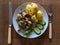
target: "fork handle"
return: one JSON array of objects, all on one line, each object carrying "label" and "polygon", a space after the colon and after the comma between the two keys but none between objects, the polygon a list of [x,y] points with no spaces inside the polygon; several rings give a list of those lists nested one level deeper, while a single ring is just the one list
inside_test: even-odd
[{"label": "fork handle", "polygon": [[52,22],[50,22],[49,25],[49,39],[52,39]]},{"label": "fork handle", "polygon": [[8,31],[8,44],[11,44],[11,26],[9,26]]}]

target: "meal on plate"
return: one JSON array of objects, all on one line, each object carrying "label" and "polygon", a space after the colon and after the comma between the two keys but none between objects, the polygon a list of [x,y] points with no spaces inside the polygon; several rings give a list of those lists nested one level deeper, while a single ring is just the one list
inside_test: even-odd
[{"label": "meal on plate", "polygon": [[46,23],[44,19],[43,18],[43,12],[40,10],[39,9],[38,5],[35,3],[30,3],[26,5],[25,9],[19,10],[19,14],[17,14],[17,19],[16,20],[20,28],[19,30],[24,29],[23,35],[24,34],[25,35],[29,35],[33,30],[38,36],[41,32],[41,30],[43,30]]}]

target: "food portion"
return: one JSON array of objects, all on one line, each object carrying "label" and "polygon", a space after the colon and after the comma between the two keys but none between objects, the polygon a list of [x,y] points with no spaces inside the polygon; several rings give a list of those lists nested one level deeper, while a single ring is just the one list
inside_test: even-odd
[{"label": "food portion", "polygon": [[26,9],[25,9],[27,14],[31,15],[32,17],[32,15],[37,13],[38,9],[38,7],[36,3],[30,3],[32,4],[27,4]]},{"label": "food portion", "polygon": [[41,32],[41,29],[42,31],[46,23],[43,18],[43,12],[40,10],[39,9],[38,5],[35,3],[30,3],[28,4],[27,4],[25,9],[19,10],[19,14],[17,14],[17,16],[16,20],[19,26],[20,27],[22,27],[19,29],[24,29],[23,35],[24,34],[25,35],[29,35],[33,30],[38,36]]},{"label": "food portion", "polygon": [[36,22],[34,23],[38,22],[36,15],[33,15],[31,18],[32,22]]},{"label": "food portion", "polygon": [[43,13],[39,10],[38,12],[37,10],[37,16],[36,16],[38,20],[41,20],[42,18]]}]

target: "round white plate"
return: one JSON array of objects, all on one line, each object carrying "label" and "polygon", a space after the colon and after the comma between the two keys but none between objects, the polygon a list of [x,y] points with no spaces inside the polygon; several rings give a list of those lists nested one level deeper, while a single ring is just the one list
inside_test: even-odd
[{"label": "round white plate", "polygon": [[18,31],[19,27],[17,21],[16,22],[17,14],[18,14],[20,9],[24,9],[25,8],[27,4],[31,3],[32,2],[29,2],[25,3],[19,6],[15,11],[13,17],[13,25],[16,32],[23,37],[28,38],[36,38],[40,36],[45,32],[47,27],[48,27],[48,17],[47,13],[43,7],[41,5],[37,4],[39,8],[43,13],[43,18],[46,22],[46,26],[45,24],[43,31],[42,29],[41,32],[38,36],[35,32],[30,32],[32,33],[28,36],[23,35],[23,31],[24,32],[22,29],[19,33]]}]

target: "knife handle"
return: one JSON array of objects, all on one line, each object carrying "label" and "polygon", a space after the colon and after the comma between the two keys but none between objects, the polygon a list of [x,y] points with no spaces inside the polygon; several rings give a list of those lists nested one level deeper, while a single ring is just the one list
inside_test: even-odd
[{"label": "knife handle", "polygon": [[8,31],[8,44],[11,44],[11,26],[9,26]]},{"label": "knife handle", "polygon": [[52,39],[52,22],[49,22],[49,39]]}]

